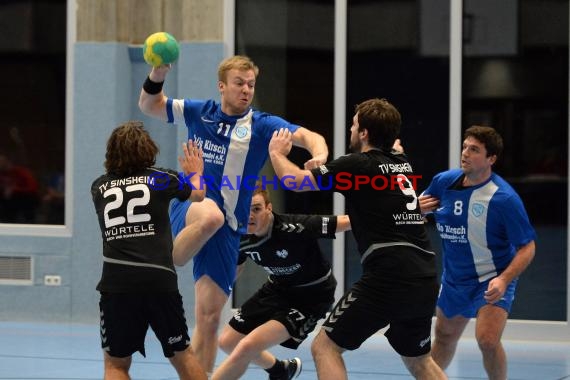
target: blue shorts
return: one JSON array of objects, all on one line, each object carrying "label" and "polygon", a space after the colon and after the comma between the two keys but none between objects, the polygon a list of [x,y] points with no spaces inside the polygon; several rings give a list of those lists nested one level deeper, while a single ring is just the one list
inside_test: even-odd
[{"label": "blue shorts", "polygon": [[191,202],[189,200],[183,201],[174,198],[171,202],[169,212],[172,234],[175,238],[181,230],[185,227],[185,219],[187,211],[190,206]]},{"label": "blue shorts", "polygon": [[[484,294],[487,289],[490,280],[474,285],[457,285],[449,283],[443,278],[437,303],[437,305],[448,319],[458,315],[468,318],[475,318],[479,309],[489,303],[484,298]],[[509,314],[515,297],[515,292],[518,279],[515,279],[508,285],[504,295],[495,305],[504,309]]]},{"label": "blue shorts", "polygon": [[[193,273],[195,282],[204,275],[207,275],[229,296],[232,290],[236,275],[237,262],[239,251],[240,234],[229,227],[226,221],[223,226],[210,238],[199,252],[193,257]],[[186,213],[191,203],[190,201],[181,202],[175,199],[171,202],[170,213],[171,226],[173,235],[176,236],[185,226],[185,219]]]}]

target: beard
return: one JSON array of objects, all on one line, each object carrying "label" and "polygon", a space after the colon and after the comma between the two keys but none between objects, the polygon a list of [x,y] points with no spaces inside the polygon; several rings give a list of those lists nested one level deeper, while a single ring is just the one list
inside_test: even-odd
[{"label": "beard", "polygon": [[359,140],[353,141],[352,138],[349,144],[349,150],[354,153],[359,153],[361,150],[362,146],[362,142]]}]

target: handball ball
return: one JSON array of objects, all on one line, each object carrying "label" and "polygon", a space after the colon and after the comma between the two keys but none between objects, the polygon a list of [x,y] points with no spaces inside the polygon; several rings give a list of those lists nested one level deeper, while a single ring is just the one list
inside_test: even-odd
[{"label": "handball ball", "polygon": [[150,65],[154,67],[157,67],[164,64],[169,64],[177,60],[179,55],[179,44],[173,36],[165,32],[158,32],[148,36],[144,43],[143,50],[143,56],[145,61]]}]

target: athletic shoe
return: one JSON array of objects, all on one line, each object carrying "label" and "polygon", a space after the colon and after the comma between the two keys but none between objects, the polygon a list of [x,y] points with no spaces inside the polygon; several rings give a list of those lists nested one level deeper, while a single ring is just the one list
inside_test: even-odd
[{"label": "athletic shoe", "polygon": [[287,360],[282,361],[286,370],[280,375],[276,376],[269,376],[269,380],[290,380],[298,377],[302,370],[302,363],[300,358],[297,357]]}]

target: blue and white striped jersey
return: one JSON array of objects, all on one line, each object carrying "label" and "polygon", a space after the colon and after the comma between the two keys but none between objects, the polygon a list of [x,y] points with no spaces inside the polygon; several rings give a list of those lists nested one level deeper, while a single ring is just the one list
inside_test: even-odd
[{"label": "blue and white striped jersey", "polygon": [[439,208],[434,211],[436,226],[443,243],[443,276],[447,282],[458,284],[473,284],[485,281],[497,276],[509,265],[516,253],[517,248],[536,239],[536,235],[520,198],[513,188],[503,179],[495,173],[484,183],[471,187],[461,187],[458,183],[463,177],[463,172],[458,168],[437,174],[423,194],[434,196],[440,200]]},{"label": "blue and white striped jersey", "polygon": [[207,196],[216,202],[225,215],[227,223],[232,229],[242,233],[246,233],[252,195],[258,175],[268,157],[268,145],[274,131],[284,128],[294,132],[300,127],[279,117],[251,109],[242,116],[229,116],[223,113],[220,104],[212,100],[169,99],[167,103],[168,123],[185,124],[188,129],[188,138],[194,140],[204,151],[204,180],[207,185]]}]

